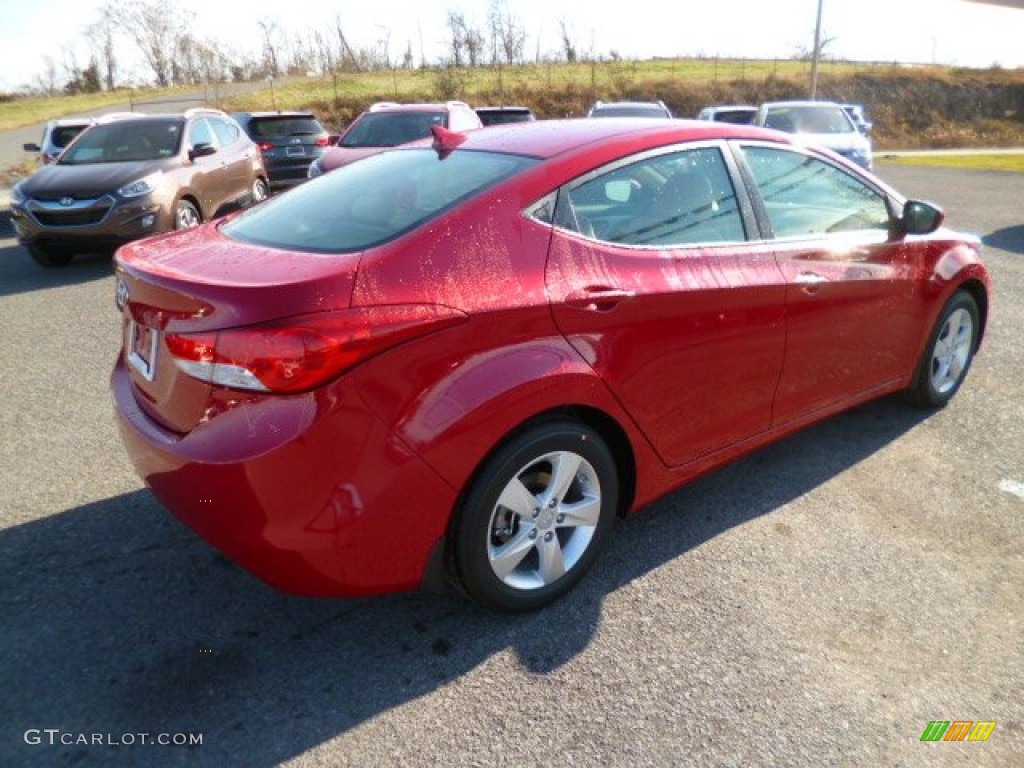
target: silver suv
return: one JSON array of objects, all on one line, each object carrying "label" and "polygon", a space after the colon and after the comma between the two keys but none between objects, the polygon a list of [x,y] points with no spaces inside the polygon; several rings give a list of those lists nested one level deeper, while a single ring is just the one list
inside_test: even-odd
[{"label": "silver suv", "polygon": [[786,101],[761,104],[755,121],[757,125],[797,135],[805,142],[823,146],[841,155],[868,170],[872,168],[872,152],[870,139],[859,130],[841,104],[819,101]]}]

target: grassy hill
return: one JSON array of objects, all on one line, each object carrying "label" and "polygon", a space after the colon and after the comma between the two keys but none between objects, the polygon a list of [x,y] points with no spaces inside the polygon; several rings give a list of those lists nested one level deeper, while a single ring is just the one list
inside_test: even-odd
[{"label": "grassy hill", "polygon": [[[613,61],[574,63],[543,63],[500,68],[393,70],[303,78],[288,78],[246,95],[223,100],[214,95],[215,105],[225,109],[313,109],[327,126],[337,130],[375,101],[434,101],[459,98],[475,106],[504,103],[528,106],[543,118],[583,115],[595,100],[663,100],[678,117],[694,117],[703,106],[808,97],[811,64],[802,60],[657,59],[646,61]],[[873,137],[878,148],[989,146],[1024,146],[1024,69],[974,69],[825,62],[819,72],[818,99],[864,103],[875,126]],[[0,131],[124,100],[116,93],[84,97],[16,98],[0,103]],[[161,92],[152,90],[146,97],[158,98]]]}]

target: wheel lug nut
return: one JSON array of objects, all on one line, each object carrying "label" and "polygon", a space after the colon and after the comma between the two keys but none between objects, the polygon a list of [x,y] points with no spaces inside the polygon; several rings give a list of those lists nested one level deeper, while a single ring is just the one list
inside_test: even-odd
[{"label": "wheel lug nut", "polygon": [[563,523],[565,519],[565,515],[564,514],[560,514],[556,516],[556,522],[559,524]]},{"label": "wheel lug nut", "polygon": [[549,531],[545,534],[544,539],[546,542],[550,542],[553,538],[553,533]]},{"label": "wheel lug nut", "polygon": [[553,499],[549,501],[548,506],[549,508],[554,509],[557,505],[557,500]]},{"label": "wheel lug nut", "polygon": [[529,538],[532,539],[536,539],[538,534],[537,530],[536,529],[529,531]]},{"label": "wheel lug nut", "polygon": [[535,519],[539,516],[540,512],[540,508],[534,508],[532,512],[532,517]]}]

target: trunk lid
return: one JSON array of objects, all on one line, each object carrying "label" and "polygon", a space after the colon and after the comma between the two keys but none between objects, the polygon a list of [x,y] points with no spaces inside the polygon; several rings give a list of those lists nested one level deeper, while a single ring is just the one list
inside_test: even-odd
[{"label": "trunk lid", "polygon": [[347,308],[350,302],[360,254],[329,255],[277,250],[234,241],[221,234],[215,222],[188,232],[160,236],[121,247],[116,258],[116,301],[122,313],[124,336],[122,354],[138,404],[147,414],[166,429],[185,434],[216,412],[222,398],[238,400],[262,397],[259,393],[228,392],[188,375],[175,363],[166,341],[167,334],[215,331],[240,327],[293,316]]}]

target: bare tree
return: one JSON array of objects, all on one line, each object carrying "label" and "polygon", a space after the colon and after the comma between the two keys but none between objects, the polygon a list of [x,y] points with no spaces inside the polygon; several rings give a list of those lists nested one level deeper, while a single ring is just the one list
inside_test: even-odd
[{"label": "bare tree", "polygon": [[172,64],[179,37],[191,26],[192,14],[180,6],[177,0],[115,0],[106,7],[117,26],[135,42],[153,73],[158,86],[169,86],[172,80]]},{"label": "bare tree", "polygon": [[43,55],[43,62],[44,64],[42,72],[36,75],[36,81],[38,90],[48,95],[52,95],[56,92],[57,72],[57,68],[53,58],[48,55]]},{"label": "bare tree", "polygon": [[335,22],[336,33],[338,38],[339,62],[343,65],[351,66],[357,73],[361,68],[357,57],[350,46],[344,33],[342,27],[340,15],[336,15]]},{"label": "bare tree", "polygon": [[499,59],[508,64],[520,63],[523,59],[526,37],[525,29],[513,18],[505,0],[491,0],[489,15],[489,25],[491,30],[492,44],[492,58],[495,64]]},{"label": "bare tree", "polygon": [[565,61],[569,63],[576,63],[578,56],[577,49],[572,40],[565,18],[563,17],[559,20],[563,52],[565,57]]},{"label": "bare tree", "polygon": [[336,59],[334,51],[324,35],[323,36],[318,28],[312,31],[312,45],[316,52],[318,67],[322,74],[327,74],[333,72],[336,67]]},{"label": "bare tree", "polygon": [[280,74],[280,70],[278,58],[278,43],[276,39],[278,29],[275,21],[268,19],[263,19],[257,22],[263,34],[263,46],[264,66],[267,74],[272,77],[276,77]]},{"label": "bare tree", "polygon": [[448,11],[447,16],[447,24],[449,32],[449,41],[452,66],[459,67],[465,66],[463,56],[465,49],[465,22],[462,12]]},{"label": "bare tree", "polygon": [[464,44],[469,66],[474,67],[483,65],[483,58],[486,45],[486,39],[484,34],[479,28],[468,26],[465,27]]},{"label": "bare tree", "polygon": [[86,35],[95,53],[105,89],[112,90],[115,85],[117,70],[117,61],[115,47],[115,33],[118,26],[111,12],[111,5],[100,8],[98,18],[86,28]]}]

